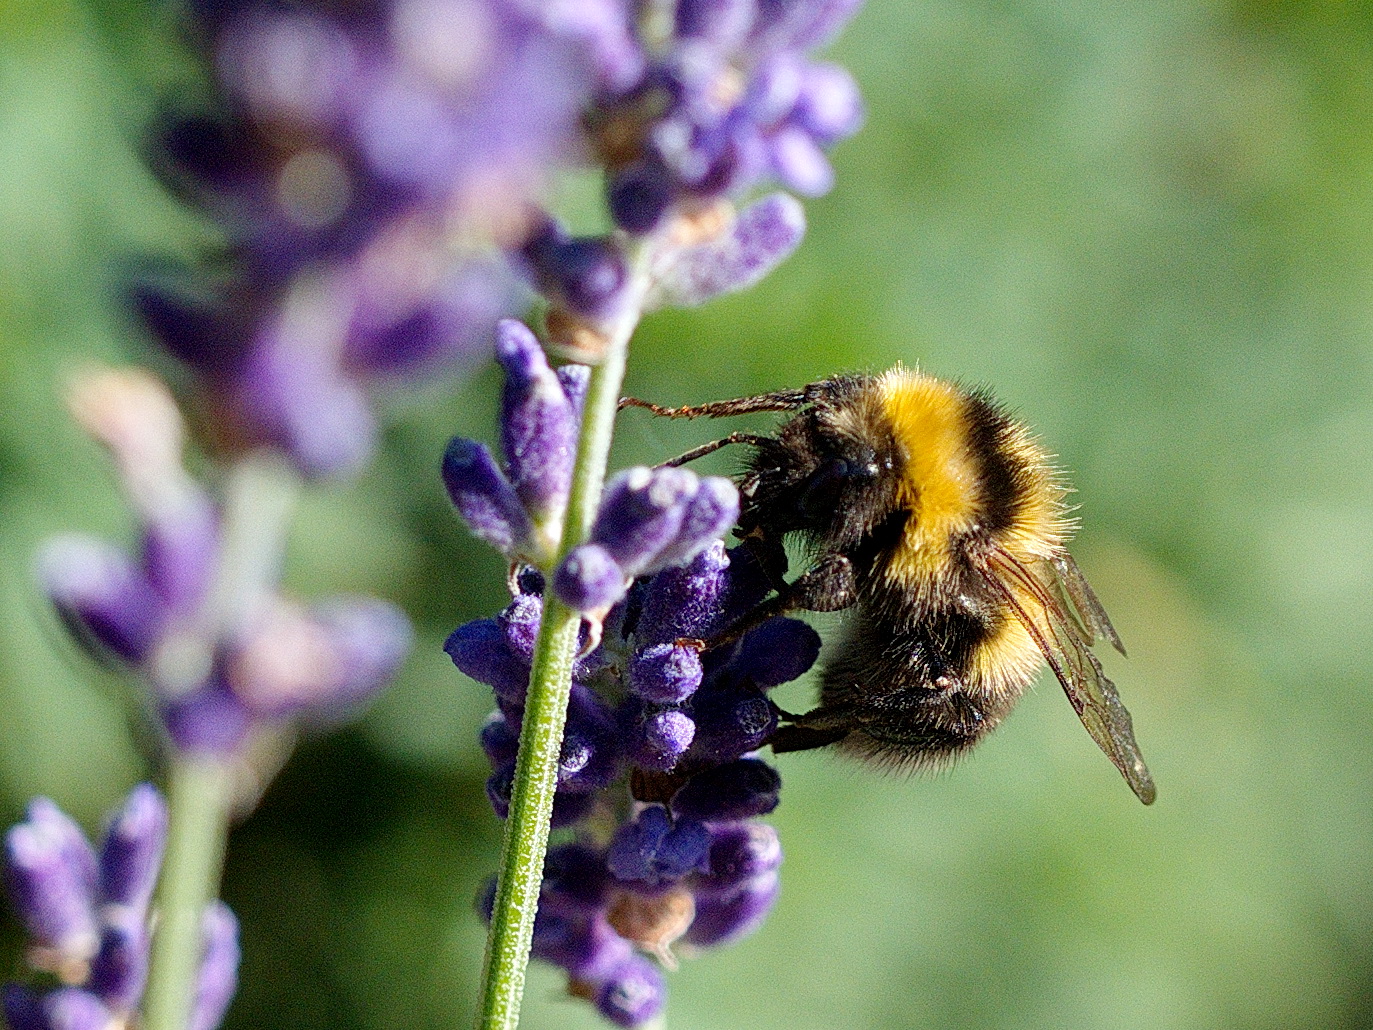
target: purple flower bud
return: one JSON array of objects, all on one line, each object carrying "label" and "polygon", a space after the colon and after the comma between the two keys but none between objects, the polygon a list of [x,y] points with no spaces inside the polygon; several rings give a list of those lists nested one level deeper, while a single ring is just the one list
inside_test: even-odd
[{"label": "purple flower bud", "polygon": [[734,893],[752,881],[776,872],[782,862],[782,851],[776,829],[768,824],[750,821],[746,822],[715,824],[711,826],[711,840],[707,873],[698,877],[693,885],[699,899],[704,896],[720,897]]},{"label": "purple flower bud", "polygon": [[95,857],[79,827],[50,800],[39,797],[29,804],[27,820],[11,828],[6,837],[6,877],[15,909],[37,943],[57,950],[65,957],[86,961],[96,952],[99,938],[94,907],[97,870]]},{"label": "purple flower bud", "polygon": [[617,312],[628,278],[628,272],[623,255],[611,239],[600,237],[568,239],[555,231],[544,231],[535,235],[522,251],[532,270],[536,284],[548,298],[578,314],[597,319],[608,318]]},{"label": "purple flower bud", "polygon": [[696,899],[696,916],[685,937],[686,941],[701,947],[717,946],[740,938],[752,932],[759,926],[773,906],[779,892],[780,878],[776,872],[762,874],[748,881],[737,891],[721,895],[698,895]]},{"label": "purple flower bud", "polygon": [[562,384],[547,363],[542,347],[531,331],[517,320],[505,319],[496,326],[496,355],[506,374],[501,422],[502,447],[516,494],[535,521],[562,511],[566,503],[576,449],[578,421]]},{"label": "purple flower bud", "polygon": [[17,984],[11,983],[5,985],[0,1000],[3,1004],[4,1015],[11,1030],[53,1030],[43,1010],[39,996],[27,987]]},{"label": "purple flower bud", "polygon": [[452,502],[475,535],[504,554],[515,555],[528,539],[530,530],[529,519],[519,497],[485,446],[456,436],[447,446],[442,463],[442,476]]},{"label": "purple flower bud", "polygon": [[589,366],[578,364],[566,364],[556,368],[556,374],[572,406],[576,420],[579,425],[582,417],[583,404],[589,384],[591,370]]},{"label": "purple flower bud", "polygon": [[666,168],[658,161],[640,161],[625,167],[611,177],[608,184],[607,203],[612,218],[619,227],[630,233],[645,234],[653,230],[662,220],[672,201],[672,177]]},{"label": "purple flower bud", "polygon": [[159,712],[161,720],[176,748],[183,752],[225,755],[235,750],[244,742],[253,724],[253,716],[243,702],[229,687],[221,675],[215,675],[208,682],[188,693],[174,698],[162,698]]},{"label": "purple flower bud", "polygon": [[73,535],[54,538],[45,544],[38,558],[38,575],[55,608],[75,637],[97,654],[109,653],[136,665],[147,658],[161,633],[165,618],[163,606],[141,571],[119,550],[95,538]]},{"label": "purple flower bud", "polygon": [[796,679],[810,669],[818,657],[821,645],[820,635],[806,623],[791,618],[773,618],[747,634],[729,666],[729,672],[732,677],[752,682],[757,687],[765,689]]},{"label": "purple flower bud", "polygon": [[740,501],[737,488],[731,481],[722,477],[708,477],[700,480],[698,490],[687,501],[676,539],[659,553],[646,571],[678,565],[686,562],[716,541],[734,525],[738,518]]},{"label": "purple flower bud", "polygon": [[579,545],[571,551],[555,571],[553,581],[554,588],[561,600],[577,611],[593,611],[608,607],[623,595],[627,587],[627,576],[606,548],[597,543]]},{"label": "purple flower bud", "polygon": [[571,842],[548,849],[544,869],[543,892],[561,904],[581,907],[589,911],[600,908],[604,903],[609,885],[609,877],[602,852],[581,842]]},{"label": "purple flower bud", "polygon": [[76,987],[63,987],[52,992],[42,999],[41,1008],[47,1026],[53,1030],[108,1030],[114,1018],[113,1014],[95,995]]},{"label": "purple flower bud", "polygon": [[697,728],[693,752],[712,760],[729,760],[760,747],[777,728],[777,714],[765,696],[754,687],[742,686],[714,686],[695,695],[692,706]]},{"label": "purple flower bud", "polygon": [[662,1012],[666,999],[666,988],[662,976],[651,962],[639,956],[632,956],[602,982],[596,996],[596,1006],[601,1015],[617,1026],[634,1027],[646,1022]]},{"label": "purple flower bud", "polygon": [[593,690],[573,683],[559,759],[558,788],[567,792],[586,793],[600,789],[614,780],[619,771],[621,754],[614,716]]},{"label": "purple flower bud", "polygon": [[363,391],[343,376],[340,369],[314,343],[291,340],[284,326],[273,327],[250,355],[238,388],[245,418],[286,451],[305,475],[315,477],[343,476],[355,472],[374,449],[377,428]]},{"label": "purple flower bud", "polygon": [[803,69],[800,57],[793,53],[781,53],[759,66],[752,76],[744,103],[752,120],[760,126],[773,126],[793,110],[801,94],[803,82]]},{"label": "purple flower bud", "polygon": [[493,687],[499,697],[523,704],[530,674],[529,665],[510,649],[506,635],[496,620],[484,619],[467,623],[457,628],[445,641],[444,649],[459,670],[473,679]]},{"label": "purple flower bud", "polygon": [[306,710],[314,722],[328,722],[342,715],[353,714],[358,704],[369,698],[391,681],[406,657],[413,642],[413,631],[408,619],[399,608],[389,603],[365,596],[339,596],[312,606],[310,613],[325,633],[342,675],[317,696]]},{"label": "purple flower bud", "polygon": [[653,577],[644,596],[643,606],[635,630],[636,641],[645,644],[671,643],[682,637],[709,639],[724,627],[720,620],[720,603],[729,581],[730,560],[721,541],[713,541],[686,564],[666,568]]},{"label": "purple flower bud", "polygon": [[831,144],[856,132],[863,122],[865,112],[857,85],[846,69],[834,64],[817,63],[808,65],[804,70],[800,97],[792,117],[821,144]]},{"label": "purple flower bud", "polygon": [[683,701],[697,690],[702,680],[702,668],[700,654],[695,648],[673,644],[656,644],[632,653],[628,668],[628,678],[631,688],[645,700],[658,703],[674,703]]},{"label": "purple flower bud", "polygon": [[779,131],[771,137],[771,155],[773,167],[780,180],[787,186],[805,196],[820,196],[832,189],[834,178],[833,169],[824,153],[810,135],[798,127],[788,126]]},{"label": "purple flower bud", "polygon": [[629,760],[641,768],[659,771],[670,771],[691,746],[696,730],[695,721],[680,709],[670,708],[665,710],[649,712],[631,723],[627,748]]},{"label": "purple flower bud", "polygon": [[780,777],[774,769],[758,759],[741,759],[696,774],[672,797],[671,807],[673,814],[681,818],[708,821],[740,820],[768,813],[775,809],[779,801]]},{"label": "purple flower bud", "polygon": [[530,594],[522,594],[515,597],[507,607],[496,618],[510,651],[527,663],[531,660],[542,617],[542,597]]},{"label": "purple flower bud", "polygon": [[219,552],[219,515],[207,497],[196,491],[188,493],[174,511],[163,512],[146,526],[143,542],[142,560],[149,584],[169,610],[181,613],[193,611],[204,599]]},{"label": "purple flower bud", "polygon": [[102,905],[126,906],[142,920],[156,883],[166,837],[168,816],[165,803],[156,789],[145,782],[134,787],[121,809],[111,820],[104,837],[99,863],[100,887],[99,898]]},{"label": "purple flower bud", "polygon": [[188,1030],[215,1030],[221,1023],[237,987],[240,956],[238,921],[226,904],[217,901],[208,906],[202,918],[202,936],[204,948]]},{"label": "purple flower bud", "polygon": [[696,306],[715,297],[752,286],[788,257],[799,246],[805,231],[804,209],[793,197],[779,193],[761,199],[740,213],[730,230],[707,242],[672,253],[655,269],[654,286],[646,303],[650,309],[668,306]]},{"label": "purple flower bud", "polygon": [[102,930],[100,947],[91,964],[90,976],[86,986],[108,1006],[117,1011],[131,1011],[136,1007],[143,992],[148,970],[150,942],[143,915],[139,913],[137,917],[114,923],[108,923]]},{"label": "purple flower bud", "polygon": [[[210,297],[191,297],[186,290],[168,284],[147,280],[133,284],[129,291],[129,302],[135,314],[158,343],[173,356],[198,371],[212,377],[224,374],[242,358],[242,348],[234,343],[242,335],[221,301]],[[214,134],[218,139],[225,127],[209,122],[192,121],[181,124],[182,134]],[[195,151],[202,155],[214,155],[218,149],[202,141]],[[227,163],[233,161],[226,152],[222,156]]]},{"label": "purple flower bud", "polygon": [[627,470],[614,477],[607,486],[590,535],[592,541],[601,545],[628,575],[636,575],[650,567],[660,552],[675,540],[681,527],[688,501],[699,491],[699,480],[692,472],[675,467],[646,468],[641,466]]},{"label": "purple flower bud", "polygon": [[[596,796],[592,793],[576,793],[559,790],[555,795],[551,823],[551,827],[558,828],[573,825],[589,814],[596,804]],[[496,769],[486,781],[486,793],[495,813],[502,820],[508,817],[515,770],[514,760]]]},{"label": "purple flower bud", "polygon": [[703,40],[721,52],[727,52],[740,42],[753,24],[757,5],[755,0],[678,0],[676,7],[676,34],[682,38]]},{"label": "purple flower bud", "polygon": [[828,41],[852,16],[864,0],[797,0],[789,4],[765,3],[759,5],[759,17],[748,45],[754,52],[770,52],[784,48],[803,50],[813,49]]},{"label": "purple flower bud", "polygon": [[634,821],[620,826],[611,841],[606,858],[607,867],[617,879],[653,887],[678,880],[688,873],[703,867],[710,844],[710,833],[698,822],[687,820],[674,821],[662,807],[654,805],[645,808]]},{"label": "purple flower bud", "polygon": [[541,907],[536,918],[533,947],[535,956],[566,969],[571,975],[580,979],[598,980],[624,962],[631,954],[630,945],[615,933],[599,914],[569,911],[553,907],[546,909]]},{"label": "purple flower bud", "polygon": [[493,768],[497,768],[515,761],[518,751],[519,736],[518,727],[512,725],[502,712],[496,711],[490,715],[480,731],[480,743]]}]

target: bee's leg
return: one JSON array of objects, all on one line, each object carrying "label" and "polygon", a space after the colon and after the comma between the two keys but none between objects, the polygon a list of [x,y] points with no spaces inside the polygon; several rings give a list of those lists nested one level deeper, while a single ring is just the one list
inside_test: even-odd
[{"label": "bee's leg", "polygon": [[799,725],[786,725],[778,728],[766,742],[766,745],[771,746],[775,754],[815,749],[835,743],[847,736],[851,732],[848,728],[821,729]]},{"label": "bee's leg", "polygon": [[742,443],[757,447],[767,443],[769,438],[741,432],[730,433],[727,437],[704,444],[672,459],[661,463],[659,467],[678,467],[730,445]]},{"label": "bee's leg", "polygon": [[665,407],[633,397],[622,398],[619,402],[619,411],[631,407],[645,408],[660,417],[692,419],[702,417],[717,418],[734,416],[755,412],[790,411],[830,396],[836,386],[835,381],[827,380],[807,385],[800,389],[779,391],[754,396],[680,407]]},{"label": "bee's leg", "polygon": [[702,643],[702,650],[709,650],[735,641],[772,618],[797,611],[837,611],[852,605],[856,599],[857,590],[852,565],[848,558],[840,554],[831,554],[791,583],[785,585],[772,597],[760,603],[718,635]]}]

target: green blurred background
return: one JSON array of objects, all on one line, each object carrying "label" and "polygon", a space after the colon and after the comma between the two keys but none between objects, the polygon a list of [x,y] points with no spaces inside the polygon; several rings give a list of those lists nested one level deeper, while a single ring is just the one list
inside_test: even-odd
[{"label": "green blurred background", "polygon": [[[761,933],[674,973],[669,1025],[679,1028],[1068,1028],[1373,1028],[1373,604],[1373,7],[1357,3],[1023,0],[871,0],[835,49],[865,89],[870,123],[837,153],[838,188],[810,206],[811,232],[801,251],[758,289],[699,310],[653,316],[635,342],[627,390],[673,404],[795,385],[841,369],[882,369],[898,360],[992,387],[1036,428],[1074,476],[1084,527],[1075,550],[1132,651],[1129,661],[1109,659],[1160,787],[1158,805],[1145,810],[1086,736],[1053,681],[1043,682],[976,757],[941,777],[888,778],[816,753],[782,757],[785,800],[775,816],[787,853],[782,900]],[[491,437],[495,378],[491,373],[396,405],[382,460],[356,486],[310,492],[292,541],[288,582],[299,591],[371,590],[406,606],[421,640],[400,681],[353,729],[306,742],[230,845],[224,894],[244,920],[243,985],[227,1027],[462,1028],[471,1016],[483,934],[470,900],[495,863],[500,828],[484,800],[485,763],[474,740],[490,695],[456,673],[438,646],[451,627],[501,605],[501,562],[469,540],[440,495],[436,457],[451,432]],[[179,64],[165,9],[137,3],[10,0],[0,8],[0,808],[7,825],[32,793],[48,793],[90,827],[147,768],[130,725],[125,686],[75,653],[32,588],[30,556],[46,533],[73,530],[132,535],[104,457],[64,419],[57,393],[82,360],[135,361],[145,352],[111,300],[129,253],[190,253],[205,231],[161,194],[136,158],[137,132]],[[679,453],[711,430],[626,415],[617,441],[616,465]],[[535,970],[525,1002],[528,1030],[599,1025],[547,969]],[[0,975],[18,969],[18,935],[5,920]],[[805,682],[783,692],[783,706],[805,706]]]}]

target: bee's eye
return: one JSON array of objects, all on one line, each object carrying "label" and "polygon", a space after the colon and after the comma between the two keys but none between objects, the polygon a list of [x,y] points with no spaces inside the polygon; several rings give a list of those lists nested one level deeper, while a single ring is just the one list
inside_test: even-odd
[{"label": "bee's eye", "polygon": [[877,477],[879,470],[875,462],[868,457],[858,461],[836,457],[824,463],[808,478],[800,498],[800,507],[806,514],[832,517],[835,509],[845,491]]}]

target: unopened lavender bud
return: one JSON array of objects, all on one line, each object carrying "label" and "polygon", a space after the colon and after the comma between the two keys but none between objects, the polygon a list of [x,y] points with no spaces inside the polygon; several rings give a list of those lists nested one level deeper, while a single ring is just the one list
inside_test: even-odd
[{"label": "unopened lavender bud", "polygon": [[238,921],[226,904],[216,901],[207,907],[202,918],[202,937],[204,950],[196,985],[196,991],[188,1030],[216,1030],[222,1021],[237,987],[240,956]]},{"label": "unopened lavender bud", "polygon": [[611,880],[606,869],[603,852],[582,842],[570,842],[549,848],[544,863],[543,892],[559,899],[560,903],[583,907],[589,911],[602,907]]},{"label": "unopened lavender bud", "polygon": [[589,612],[607,608],[623,595],[628,585],[628,576],[605,547],[596,543],[579,545],[569,553],[554,573],[553,584],[558,597],[575,610]]},{"label": "unopened lavender bud", "polygon": [[801,242],[805,231],[805,214],[800,202],[785,194],[777,193],[761,199],[740,213],[729,230],[706,242],[674,252],[669,252],[654,270],[654,284],[647,303],[650,308],[699,305],[715,297],[754,285],[791,254]]},{"label": "unopened lavender bud", "polygon": [[829,191],[834,181],[833,169],[824,153],[809,134],[800,128],[788,126],[776,133],[771,140],[771,155],[774,171],[784,184],[805,196],[819,196]]},{"label": "unopened lavender bud", "polygon": [[548,364],[541,346],[531,331],[517,320],[505,319],[496,326],[496,356],[507,374],[502,400],[501,433],[502,447],[514,489],[534,522],[559,521],[566,502],[575,457],[578,420],[562,384]]},{"label": "unopened lavender bud", "polygon": [[117,1011],[131,1011],[136,1007],[143,993],[148,970],[150,942],[143,914],[139,913],[136,919],[130,918],[107,924],[102,931],[99,950],[91,963],[90,976],[86,986],[108,1006]]},{"label": "unopened lavender bud", "polygon": [[631,655],[628,668],[628,678],[631,688],[645,700],[658,703],[671,703],[680,702],[691,696],[699,688],[703,675],[700,654],[695,647],[667,643],[652,645]]},{"label": "unopened lavender bud", "polygon": [[622,253],[611,239],[603,237],[568,239],[555,232],[545,232],[537,235],[522,251],[533,270],[535,281],[546,297],[580,315],[596,319],[605,319],[615,314],[620,305],[628,278],[628,270]]},{"label": "unopened lavender bud", "polygon": [[[555,795],[551,821],[551,827],[558,828],[573,825],[587,816],[596,805],[596,795],[589,793],[558,791]],[[496,815],[502,819],[508,818],[515,771],[515,764],[513,760],[493,771],[486,784],[487,796]]]},{"label": "unopened lavender bud", "polygon": [[692,717],[679,709],[671,708],[647,713],[632,726],[629,734],[628,759],[641,768],[659,771],[670,771],[691,746],[696,732],[696,725]]},{"label": "unopened lavender bud", "polygon": [[340,673],[313,702],[310,717],[316,721],[330,721],[330,715],[355,712],[358,704],[372,696],[392,680],[411,648],[414,635],[408,619],[396,605],[365,596],[334,597],[311,607],[310,614],[323,631],[333,654],[335,667]]},{"label": "unopened lavender bud", "polygon": [[596,1006],[601,1015],[617,1026],[635,1028],[661,1013],[666,1001],[666,988],[662,976],[650,961],[634,955],[602,982],[596,994]]},{"label": "unopened lavender bud", "polygon": [[243,744],[253,726],[254,718],[245,704],[230,687],[222,676],[212,676],[209,681],[187,694],[162,699],[159,715],[169,737],[177,749],[184,752],[223,756],[233,752]]},{"label": "unopened lavender bud", "polygon": [[530,671],[527,662],[510,650],[506,635],[496,620],[484,619],[467,623],[457,628],[445,641],[444,649],[459,670],[473,679],[493,687],[498,696],[522,704],[527,689]]},{"label": "unopened lavender bud", "polygon": [[651,644],[670,643],[682,637],[708,639],[718,630],[721,599],[728,587],[731,562],[722,543],[717,540],[711,542],[687,563],[662,570],[652,580],[646,592],[635,631],[636,641]]},{"label": "unopened lavender bud", "polygon": [[757,4],[751,0],[678,0],[676,7],[676,34],[682,37],[703,40],[722,51],[739,44],[753,23]]},{"label": "unopened lavender bud", "polygon": [[741,820],[771,812],[778,804],[781,781],[777,772],[762,761],[755,759],[742,759],[695,774],[671,799],[672,813],[680,818],[707,821]]},{"label": "unopened lavender bud", "polygon": [[57,950],[65,958],[82,961],[90,958],[97,950],[99,935],[93,903],[96,885],[96,860],[79,828],[47,798],[39,798],[30,803],[27,820],[11,828],[6,837],[6,879],[16,911],[37,943]]},{"label": "unopened lavender bud", "polygon": [[581,364],[563,364],[556,369],[556,374],[573,408],[574,415],[579,425],[581,420],[584,400],[589,384],[591,370],[590,366]]},{"label": "unopened lavender bud", "polygon": [[693,747],[695,752],[713,760],[728,760],[760,747],[776,729],[778,720],[774,709],[765,696],[755,688],[747,685],[717,686],[698,692],[693,701],[693,714],[697,724],[697,732]]},{"label": "unopened lavender bud", "polygon": [[30,989],[20,984],[11,983],[4,985],[0,1000],[7,1023],[11,1030],[51,1030],[51,1026],[43,1010],[41,1000],[37,994]]},{"label": "unopened lavender bud", "polygon": [[795,619],[780,617],[769,620],[746,635],[729,668],[731,676],[752,682],[757,687],[765,689],[796,679],[810,669],[818,657],[821,645],[819,634],[807,624]]},{"label": "unopened lavender bud", "polygon": [[73,987],[64,987],[45,995],[40,1004],[46,1027],[50,1030],[109,1030],[115,1016],[100,999],[87,991]]},{"label": "unopened lavender bud", "polygon": [[708,477],[700,480],[699,487],[686,503],[681,523],[675,540],[664,548],[643,571],[651,571],[685,563],[725,534],[737,521],[740,503],[737,489],[731,481],[722,477]]},{"label": "unopened lavender bud", "polygon": [[831,144],[856,132],[861,126],[865,113],[858,87],[847,70],[835,64],[815,63],[805,67],[798,105],[791,116],[822,144]]},{"label": "unopened lavender bud", "polygon": [[166,837],[168,816],[165,803],[155,788],[145,782],[133,788],[123,807],[111,820],[103,841],[99,862],[100,887],[99,898],[101,904],[125,907],[142,919],[155,887]]},{"label": "unopened lavender bud", "polygon": [[710,833],[698,822],[688,819],[673,820],[662,807],[654,805],[645,808],[634,821],[623,825],[617,830],[608,848],[606,862],[612,874],[619,880],[654,887],[662,883],[670,883],[703,866],[709,849]]},{"label": "unopened lavender bud", "polygon": [[621,750],[614,716],[595,692],[579,684],[573,684],[559,760],[558,781],[559,789],[571,792],[586,793],[600,789],[614,780],[620,769]]},{"label": "unopened lavender bud", "polygon": [[530,536],[530,520],[520,499],[486,446],[457,436],[447,445],[442,464],[442,476],[452,502],[475,536],[507,555],[517,554]]},{"label": "unopened lavender bud", "polygon": [[542,597],[531,594],[522,594],[512,599],[510,604],[496,618],[511,651],[527,662],[531,660],[542,617]]},{"label": "unopened lavender bud", "polygon": [[776,829],[768,824],[754,821],[712,824],[707,873],[696,878],[694,887],[698,895],[720,896],[734,893],[749,882],[776,871],[782,863],[782,850]]},{"label": "unopened lavender bud", "polygon": [[619,474],[608,484],[590,534],[592,541],[601,545],[627,574],[634,575],[651,566],[658,554],[675,541],[685,515],[687,504],[699,489],[699,479],[687,470],[672,467],[648,468],[636,467]]},{"label": "unopened lavender bud", "polygon": [[518,727],[512,726],[503,713],[497,711],[488,717],[480,732],[479,739],[484,752],[494,768],[514,762],[517,756],[519,740]]},{"label": "unopened lavender bud", "polygon": [[619,227],[630,233],[643,234],[652,231],[662,220],[672,202],[672,178],[666,167],[655,161],[641,161],[627,166],[616,173],[609,181],[607,199],[610,214]]},{"label": "unopened lavender bud", "polygon": [[38,575],[46,592],[71,632],[85,645],[98,653],[108,653],[135,665],[145,660],[150,654],[162,630],[166,611],[142,572],[122,552],[98,539],[68,534],[48,541],[38,557]]},{"label": "unopened lavender bud", "polygon": [[189,489],[175,505],[164,508],[145,528],[142,551],[142,559],[149,583],[170,611],[191,612],[204,599],[217,558],[220,541],[218,514],[210,500],[197,490]]},{"label": "unopened lavender bud", "polygon": [[720,895],[698,894],[696,898],[696,916],[684,939],[700,947],[716,946],[746,936],[758,927],[771,909],[779,893],[780,877],[776,872],[762,874],[748,881],[739,889],[731,893]]}]

